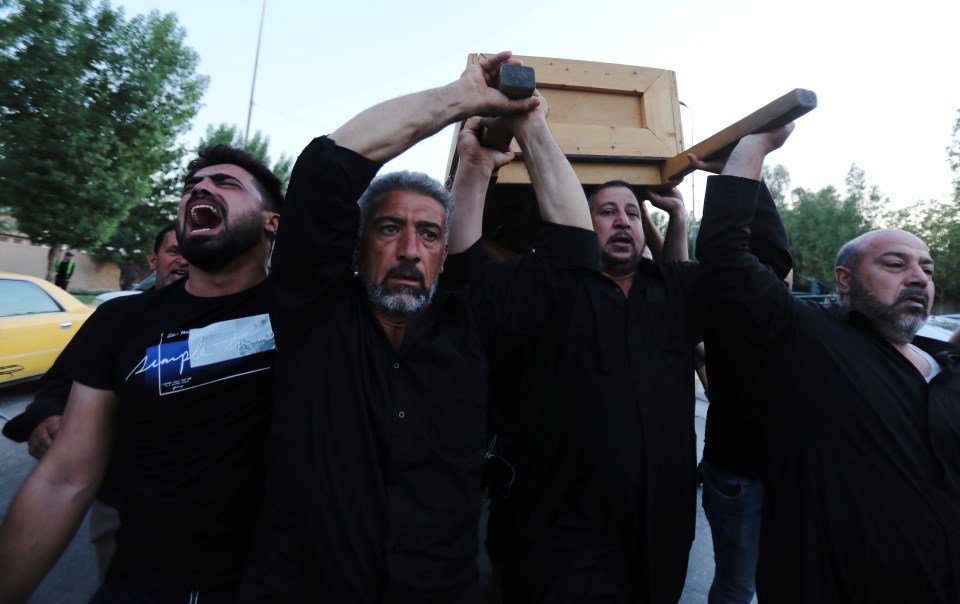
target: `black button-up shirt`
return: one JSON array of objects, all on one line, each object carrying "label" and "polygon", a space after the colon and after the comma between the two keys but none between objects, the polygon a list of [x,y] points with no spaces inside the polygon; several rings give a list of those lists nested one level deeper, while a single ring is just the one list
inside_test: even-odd
[{"label": "black button-up shirt", "polygon": [[477,602],[480,596],[476,565],[481,469],[483,463],[488,361],[501,329],[522,332],[576,279],[583,267],[596,265],[596,235],[580,229],[549,226],[540,251],[511,276],[483,290],[439,290],[431,305],[408,326],[399,350],[393,348],[366,302],[366,293],[351,269],[360,216],[356,201],[379,166],[321,137],[305,149],[294,168],[273,263],[277,298],[272,314],[278,345],[274,418],[267,449],[268,474],[265,511],[240,599],[348,602]]}]

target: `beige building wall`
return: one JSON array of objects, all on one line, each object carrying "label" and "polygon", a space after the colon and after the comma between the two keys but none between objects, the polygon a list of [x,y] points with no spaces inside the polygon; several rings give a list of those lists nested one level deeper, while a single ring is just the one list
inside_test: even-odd
[{"label": "beige building wall", "polygon": [[[21,235],[0,233],[0,271],[25,274],[45,279],[49,246],[31,244],[29,240]],[[75,267],[73,275],[69,283],[69,290],[119,290],[119,281],[120,269],[112,262],[97,263],[93,257],[83,252],[77,252],[74,257]]]}]

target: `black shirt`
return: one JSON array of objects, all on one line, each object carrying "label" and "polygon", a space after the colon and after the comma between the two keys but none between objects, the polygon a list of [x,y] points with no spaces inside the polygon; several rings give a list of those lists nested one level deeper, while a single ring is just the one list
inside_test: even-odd
[{"label": "black shirt", "polygon": [[99,307],[76,336],[77,349],[71,369],[75,381],[93,388],[115,391],[118,400],[119,422],[103,491],[120,514],[121,524],[107,582],[125,588],[152,591],[184,591],[225,587],[239,580],[261,503],[263,442],[270,408],[270,392],[275,346],[267,309],[267,281],[238,294],[212,298],[195,297],[185,292],[183,280],[162,289],[112,300]]},{"label": "black shirt", "polygon": [[[747,382],[754,376],[740,374],[741,359],[737,357],[742,345],[736,322],[728,319],[739,311],[738,307],[723,300],[713,300],[711,304],[712,314],[719,316],[718,320],[708,322],[704,327],[709,404],[706,421],[703,457],[711,464],[728,472],[756,479],[761,478],[766,461],[766,450],[763,429],[765,401],[758,400]],[[749,245],[753,254],[772,270],[778,279],[784,279],[792,267],[787,236],[773,200],[766,186],[761,182],[755,211],[749,234]]]},{"label": "black shirt", "polygon": [[[243,601],[418,602],[478,602],[480,597],[476,559],[486,403],[487,351],[494,348],[498,328],[487,329],[480,321],[519,329],[554,298],[544,289],[569,287],[566,272],[578,274],[580,258],[596,261],[586,250],[597,247],[591,232],[554,227],[555,237],[511,279],[502,281],[481,292],[440,290],[428,308],[408,325],[400,350],[395,350],[367,305],[363,287],[351,269],[360,216],[356,201],[380,166],[321,137],[304,150],[295,166],[285,202],[284,219],[273,260],[277,299],[273,314],[278,340],[276,410],[267,445],[267,498],[253,556],[240,592]],[[558,264],[546,287],[518,285],[542,282],[525,276],[537,273],[555,248],[555,256],[578,259],[567,268]]]},{"label": "black shirt", "polygon": [[918,343],[934,354],[945,370],[928,383],[907,359],[874,331],[865,318],[854,312],[847,317],[837,311],[794,299],[771,273],[763,268],[747,247],[748,229],[754,210],[757,182],[733,177],[710,178],[697,249],[709,287],[740,310],[728,318],[739,326],[741,369],[760,400],[767,400],[765,434],[770,457],[766,477],[767,492],[758,575],[758,597],[778,602],[894,602],[956,603],[960,598],[960,374],[957,347],[918,339]]},{"label": "black shirt", "polygon": [[[552,527],[621,535],[637,598],[646,601],[677,601],[684,585],[689,548],[693,540],[696,510],[696,455],[694,422],[693,351],[699,337],[702,316],[699,267],[693,263],[656,264],[643,259],[628,297],[594,265],[552,312],[541,317],[536,333],[507,335],[499,347],[496,366],[497,396],[492,405],[510,407],[497,414],[515,424],[506,427],[515,434],[516,474],[507,503],[518,515],[522,544],[534,552]],[[489,274],[498,276],[511,261],[495,264]],[[447,273],[462,269],[448,263]],[[600,248],[594,235],[594,259]],[[590,552],[579,553],[589,562]]]}]

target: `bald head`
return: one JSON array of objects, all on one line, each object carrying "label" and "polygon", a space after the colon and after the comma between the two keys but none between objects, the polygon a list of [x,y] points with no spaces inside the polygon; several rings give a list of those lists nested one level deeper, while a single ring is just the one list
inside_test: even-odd
[{"label": "bald head", "polygon": [[918,249],[922,249],[925,253],[929,253],[927,246],[917,237],[909,232],[897,229],[877,229],[863,234],[843,245],[836,256],[835,266],[847,268],[854,271],[858,268],[861,260],[861,254],[865,247],[898,242]]}]

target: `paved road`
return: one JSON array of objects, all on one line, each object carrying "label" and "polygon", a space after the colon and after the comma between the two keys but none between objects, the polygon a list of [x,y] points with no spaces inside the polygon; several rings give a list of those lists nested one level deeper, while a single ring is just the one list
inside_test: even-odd
[{"label": "paved road", "polygon": [[[29,604],[84,604],[96,588],[96,564],[85,521],[66,552],[32,597]],[[713,572],[712,546],[709,527],[701,509],[698,505],[696,537],[691,553],[687,581],[680,604],[705,604]],[[11,500],[20,484],[36,463],[26,452],[26,446],[14,443],[8,439],[0,437],[0,519],[4,516]],[[0,415],[10,417],[20,413],[33,396],[33,386],[28,385],[0,391]],[[702,440],[706,411],[706,402],[698,397],[696,417],[696,427],[698,435],[698,459],[702,451]],[[481,559],[481,572],[489,573],[489,562]],[[0,416],[0,424],[5,420]]]}]

